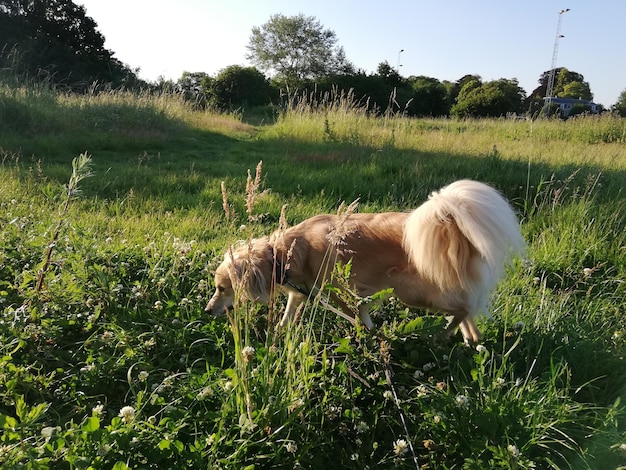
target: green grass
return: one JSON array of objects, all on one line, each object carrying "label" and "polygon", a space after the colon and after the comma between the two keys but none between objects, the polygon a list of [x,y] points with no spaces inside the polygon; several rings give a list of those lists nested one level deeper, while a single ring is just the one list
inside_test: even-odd
[{"label": "green grass", "polygon": [[[626,123],[610,116],[551,121],[405,119],[399,116],[371,117],[348,101],[294,104],[272,124],[254,127],[233,116],[194,112],[175,95],[135,96],[119,92],[74,96],[39,87],[0,86],[0,445],[2,468],[315,468],[417,468],[442,469],[541,468],[614,469],[626,466],[626,322],[625,147]],[[283,214],[289,224],[359,199],[359,211],[410,210],[444,184],[465,177],[486,181],[501,190],[519,211],[530,252],[512,268],[493,298],[493,320],[479,323],[485,338],[478,350],[464,347],[458,335],[450,343],[438,339],[446,320],[390,302],[373,313],[380,337],[356,329],[312,300],[303,311],[302,322],[277,332],[271,322],[285,302],[280,299],[270,308],[240,303],[229,317],[209,317],[203,310],[213,288],[211,274],[228,244],[274,230]],[[92,174],[68,193],[73,158],[86,151],[92,158]],[[250,213],[246,177],[262,160],[261,185]],[[385,378],[388,366],[394,371],[393,388]],[[227,194],[228,217],[223,206],[222,181]]]}]

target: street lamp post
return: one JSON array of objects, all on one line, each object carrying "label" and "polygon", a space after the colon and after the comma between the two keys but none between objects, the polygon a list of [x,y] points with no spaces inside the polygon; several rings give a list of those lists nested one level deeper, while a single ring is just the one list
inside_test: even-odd
[{"label": "street lamp post", "polygon": [[404,53],[404,49],[402,49],[398,52],[397,65],[396,69],[399,74],[399,67],[401,66],[400,61],[400,57],[402,53],[403,51]]},{"label": "street lamp post", "polygon": [[546,93],[545,106],[544,104],[546,116],[549,113],[554,91],[554,85],[556,70],[556,65],[558,53],[559,40],[564,37],[561,33],[562,15],[571,10],[568,8],[560,10],[558,17],[557,27],[553,51],[551,67],[549,73]]}]

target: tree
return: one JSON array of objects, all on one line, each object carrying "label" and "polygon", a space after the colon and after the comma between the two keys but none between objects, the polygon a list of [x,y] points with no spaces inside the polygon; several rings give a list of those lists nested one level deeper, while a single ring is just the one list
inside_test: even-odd
[{"label": "tree", "polygon": [[468,80],[458,95],[456,104],[452,107],[451,112],[452,116],[461,117],[473,116],[476,117],[497,117],[502,116],[508,113],[516,113],[523,112],[523,103],[526,96],[524,91],[519,85],[516,79],[501,79],[481,84],[478,80]]},{"label": "tree", "polygon": [[211,87],[212,103],[220,109],[233,109],[248,106],[259,106],[271,103],[275,93],[273,89],[265,75],[257,69],[253,67],[243,67],[236,65],[232,65],[220,71],[212,83]]},{"label": "tree", "polygon": [[409,112],[411,115],[424,116],[433,116],[435,117],[447,115],[449,111],[448,100],[448,92],[445,86],[438,79],[424,76],[409,77],[408,82],[411,84],[413,92],[412,100],[409,106]]},{"label": "tree", "polygon": [[[589,83],[584,80],[584,75],[571,71],[566,68],[554,68],[555,79],[553,95],[555,97],[582,99],[592,100],[593,94],[591,93]],[[546,96],[550,74],[549,70],[542,73],[538,81],[540,85],[529,95],[532,100],[542,99]]]},{"label": "tree", "polygon": [[613,107],[613,111],[617,113],[618,115],[622,117],[626,117],[626,88],[619,96],[617,101]]},{"label": "tree", "polygon": [[176,83],[175,88],[177,92],[182,93],[185,100],[192,101],[197,108],[204,109],[208,104],[210,100],[210,90],[214,80],[211,76],[204,72],[191,72],[185,71]]},{"label": "tree", "polygon": [[74,4],[72,0],[0,0],[0,67],[10,68],[16,73],[24,73],[32,77],[40,77],[48,79],[55,83],[63,83],[75,88],[83,88],[95,81],[114,83],[114,86],[135,84],[138,79],[133,71],[113,57],[113,53],[104,47],[104,37],[97,30],[97,23],[87,15],[84,6]]},{"label": "tree", "polygon": [[261,70],[275,74],[278,80],[292,86],[297,86],[307,79],[314,79],[329,74],[352,71],[354,67],[346,60],[343,48],[336,46],[337,40],[335,33],[328,29],[324,29],[321,24],[316,18],[302,14],[290,17],[278,14],[270,17],[269,21],[260,27],[253,27],[247,48],[250,53],[246,56]]}]

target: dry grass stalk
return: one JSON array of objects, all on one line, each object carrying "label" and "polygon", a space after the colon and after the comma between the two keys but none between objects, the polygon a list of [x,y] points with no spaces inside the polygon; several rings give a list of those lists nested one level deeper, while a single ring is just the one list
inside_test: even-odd
[{"label": "dry grass stalk", "polygon": [[227,220],[230,220],[230,207],[228,201],[228,196],[226,188],[225,181],[221,181],[222,204],[222,206]]},{"label": "dry grass stalk", "polygon": [[258,195],[259,188],[261,183],[262,165],[262,160],[257,165],[254,180],[251,176],[250,170],[248,170],[248,175],[246,185],[246,204],[248,216],[248,221],[251,222],[255,221],[255,218],[252,214],[255,200]]}]

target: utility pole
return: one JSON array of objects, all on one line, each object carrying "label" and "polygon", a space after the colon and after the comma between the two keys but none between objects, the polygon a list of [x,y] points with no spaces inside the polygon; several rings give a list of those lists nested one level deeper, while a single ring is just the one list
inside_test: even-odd
[{"label": "utility pole", "polygon": [[553,98],[555,77],[559,43],[560,39],[564,37],[561,33],[562,15],[571,10],[567,8],[561,10],[559,13],[556,33],[553,51],[551,67],[549,73],[544,108],[544,114],[547,116],[549,112],[552,99]]}]

